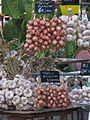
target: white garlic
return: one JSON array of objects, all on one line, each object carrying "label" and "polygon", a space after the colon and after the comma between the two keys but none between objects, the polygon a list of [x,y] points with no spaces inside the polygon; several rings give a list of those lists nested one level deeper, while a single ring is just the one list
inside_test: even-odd
[{"label": "white garlic", "polygon": [[82,24],[87,25],[88,23],[88,18],[84,18],[81,20]]},{"label": "white garlic", "polygon": [[12,99],[14,95],[15,94],[11,91],[7,91],[5,94],[6,99]]},{"label": "white garlic", "polygon": [[84,96],[88,96],[87,92],[83,92],[82,95]]},{"label": "white garlic", "polygon": [[71,20],[70,19],[67,23],[67,26],[70,27],[74,27],[74,22]]},{"label": "white garlic", "polygon": [[66,40],[69,41],[73,41],[73,36],[69,34],[66,36]]},{"label": "white garlic", "polygon": [[9,84],[9,89],[13,89],[16,88],[16,84],[12,79]]},{"label": "white garlic", "polygon": [[82,34],[85,36],[89,36],[90,34],[90,30],[85,30],[85,32],[84,30]]},{"label": "white garlic", "polygon": [[5,102],[5,99],[3,95],[0,95],[0,104]]},{"label": "white garlic", "polygon": [[66,34],[74,34],[74,29],[72,28],[67,28],[66,32],[68,33]]},{"label": "white garlic", "polygon": [[21,97],[21,102],[24,106],[25,105],[29,102],[28,101],[27,97]]},{"label": "white garlic", "polygon": [[32,95],[32,90],[28,88],[26,88],[23,92],[25,97],[31,97]]},{"label": "white garlic", "polygon": [[20,102],[20,96],[16,95],[15,97],[14,95],[12,102],[14,105],[18,105]]},{"label": "white garlic", "polygon": [[16,110],[22,111],[24,106],[24,105],[20,103],[20,104],[16,106]]},{"label": "white garlic", "polygon": [[86,41],[83,46],[85,47],[89,47],[90,44],[89,41]]},{"label": "white garlic", "polygon": [[79,27],[78,31],[80,32],[84,32],[82,31],[86,30],[86,26],[81,24]]},{"label": "white garlic", "polygon": [[21,96],[23,93],[22,89],[18,88],[15,89],[15,94]]},{"label": "white garlic", "polygon": [[83,46],[83,40],[82,39],[78,39],[77,41],[77,45],[80,47],[81,46]]}]

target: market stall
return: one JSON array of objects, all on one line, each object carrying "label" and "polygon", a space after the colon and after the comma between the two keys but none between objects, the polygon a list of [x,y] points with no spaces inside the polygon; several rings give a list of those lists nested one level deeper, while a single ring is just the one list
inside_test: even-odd
[{"label": "market stall", "polygon": [[[87,108],[90,104],[90,43],[90,21],[86,17],[81,18],[82,11],[75,15],[72,8],[69,7],[72,5],[89,5],[90,3],[86,2],[78,3],[80,2],[75,0],[71,1],[63,0],[59,2],[51,1],[28,1],[20,3],[20,1],[12,2],[12,3],[8,0],[4,0],[4,12],[9,15],[11,19],[3,26],[3,32],[1,32],[0,47],[0,108],[0,114],[7,115],[7,120],[16,119],[20,120],[31,118],[42,118],[43,120],[54,119],[48,117],[56,116],[60,116],[59,120],[68,120],[68,115],[70,115],[69,118],[73,120],[74,118],[73,113],[76,112],[77,120],[83,120],[83,113]],[[68,4],[67,15],[60,15],[61,10],[59,5],[65,5],[62,8]],[[8,3],[10,3],[10,8]],[[11,5],[13,2],[13,6]],[[88,109],[89,112],[89,106]]]}]

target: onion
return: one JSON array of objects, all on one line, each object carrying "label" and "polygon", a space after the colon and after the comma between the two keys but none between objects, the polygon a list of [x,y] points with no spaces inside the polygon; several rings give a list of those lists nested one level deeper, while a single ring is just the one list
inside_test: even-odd
[{"label": "onion", "polygon": [[53,35],[57,36],[57,31],[55,31],[54,30]]},{"label": "onion", "polygon": [[48,42],[46,41],[42,44],[47,45],[48,45]]},{"label": "onion", "polygon": [[57,26],[56,29],[57,31],[61,31],[61,27],[59,26]]},{"label": "onion", "polygon": [[56,36],[56,40],[60,40],[60,36]]},{"label": "onion", "polygon": [[65,46],[65,43],[61,40],[60,39],[59,44],[61,47]]},{"label": "onion", "polygon": [[46,22],[46,27],[49,27],[50,25],[50,23],[48,22]]},{"label": "onion", "polygon": [[60,25],[62,21],[59,19],[58,18],[58,22]]},{"label": "onion", "polygon": [[52,33],[55,29],[54,27],[51,27],[51,28]]},{"label": "onion", "polygon": [[32,40],[35,41],[39,40],[38,39],[38,37],[37,36],[33,36]]},{"label": "onion", "polygon": [[46,22],[43,20],[41,20],[40,23],[41,25],[45,25]]},{"label": "onion", "polygon": [[43,33],[46,34],[49,32],[46,30],[45,29]]},{"label": "onion", "polygon": [[57,23],[53,22],[51,23],[53,27],[56,27],[57,25]]},{"label": "onion", "polygon": [[39,50],[38,47],[34,47],[34,51],[37,52]]},{"label": "onion", "polygon": [[57,41],[55,40],[53,40],[52,43],[53,45],[57,45]]},{"label": "onion", "polygon": [[35,20],[33,23],[34,26],[37,26],[38,24],[39,23]]},{"label": "onion", "polygon": [[30,39],[32,36],[29,34],[27,34],[26,37],[28,39]]},{"label": "onion", "polygon": [[42,41],[44,40],[40,39],[37,41],[41,44],[44,42]]},{"label": "onion", "polygon": [[42,45],[42,49],[44,49],[45,51],[46,47],[45,45],[44,45]]},{"label": "onion", "polygon": [[25,43],[24,47],[27,48],[28,48],[29,44],[28,46],[28,43]]}]

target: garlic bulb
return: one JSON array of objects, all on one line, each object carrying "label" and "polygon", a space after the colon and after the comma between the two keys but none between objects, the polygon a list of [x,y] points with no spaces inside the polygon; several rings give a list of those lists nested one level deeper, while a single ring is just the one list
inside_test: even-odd
[{"label": "garlic bulb", "polygon": [[20,104],[16,106],[16,110],[22,111],[24,106],[24,105],[20,103]]},{"label": "garlic bulb", "polygon": [[87,25],[88,23],[88,18],[84,18],[81,20],[82,24]]},{"label": "garlic bulb", "polygon": [[27,97],[21,97],[21,102],[24,106],[25,105],[29,102],[28,101]]},{"label": "garlic bulb", "polygon": [[67,34],[74,34],[74,29],[72,28],[67,28],[67,32],[66,30]]},{"label": "garlic bulb", "polygon": [[82,31],[86,30],[86,26],[81,24],[79,27],[78,31],[80,32],[84,32]]},{"label": "garlic bulb", "polygon": [[66,36],[67,41],[73,41],[73,36],[69,34]]},{"label": "garlic bulb", "polygon": [[79,46],[83,46],[83,40],[82,39],[78,39],[77,42],[78,47]]},{"label": "garlic bulb", "polygon": [[3,95],[0,95],[0,104],[3,103],[4,103],[5,99]]},{"label": "garlic bulb", "polygon": [[25,97],[31,97],[32,95],[32,90],[28,88],[23,91]]},{"label": "garlic bulb", "polygon": [[18,88],[15,89],[15,94],[21,96],[23,94],[22,89]]},{"label": "garlic bulb", "polygon": [[90,30],[85,30],[85,32],[84,30],[82,34],[85,36],[90,36]]},{"label": "garlic bulb", "polygon": [[89,41],[86,41],[83,46],[85,47],[89,47],[90,44]]},{"label": "garlic bulb", "polygon": [[18,105],[20,102],[20,96],[16,95],[15,97],[14,95],[12,102],[14,105]]},{"label": "garlic bulb", "polygon": [[16,84],[12,79],[9,83],[9,89],[12,89],[16,88]]},{"label": "garlic bulb", "polygon": [[70,27],[72,27],[73,29],[74,25],[74,21],[70,20],[67,22],[67,26]]},{"label": "garlic bulb", "polygon": [[8,99],[12,99],[14,95],[15,94],[11,91],[7,91],[5,94],[5,98]]}]

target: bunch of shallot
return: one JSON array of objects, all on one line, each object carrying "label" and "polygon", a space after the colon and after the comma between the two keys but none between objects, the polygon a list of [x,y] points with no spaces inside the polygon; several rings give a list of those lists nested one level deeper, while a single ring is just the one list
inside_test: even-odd
[{"label": "bunch of shallot", "polygon": [[53,46],[52,48],[56,50],[65,45],[64,41],[65,33],[63,29],[62,28],[61,21],[62,23],[61,19],[59,19],[56,17],[55,17],[51,20],[47,19],[49,18],[41,19],[30,20],[27,25],[27,29],[26,40],[25,47],[27,52],[32,52],[32,51],[36,52],[40,50],[44,50],[48,49],[52,50],[51,47],[52,46]]},{"label": "bunch of shallot", "polygon": [[47,107],[50,108],[55,108],[53,109],[58,108],[66,109],[69,105],[70,103],[68,98],[67,87],[63,86],[55,86],[57,87],[51,86],[46,87],[48,88],[41,89],[43,88],[39,88],[37,89],[36,102],[36,107],[39,108]]}]

